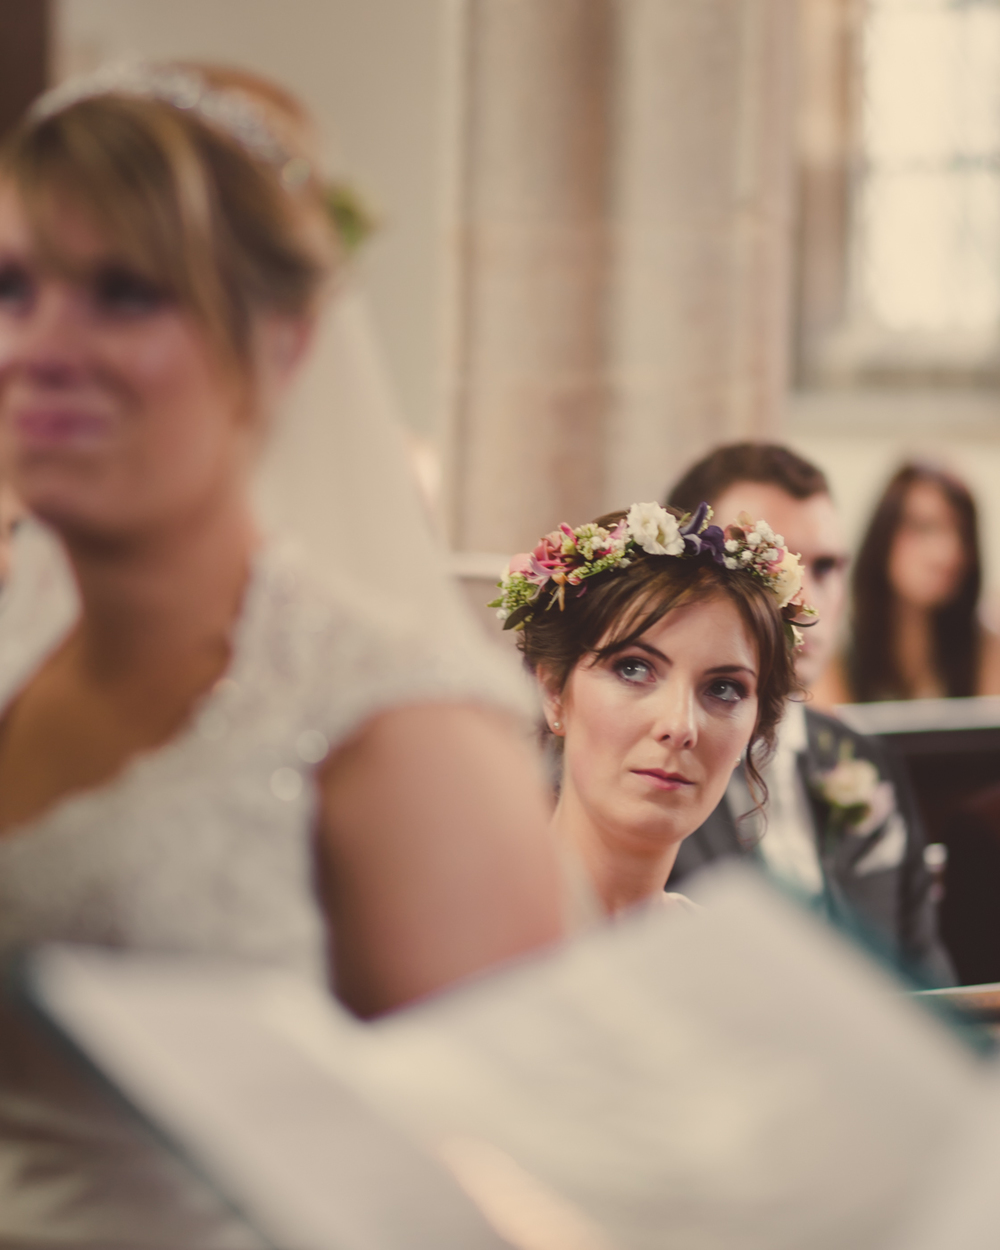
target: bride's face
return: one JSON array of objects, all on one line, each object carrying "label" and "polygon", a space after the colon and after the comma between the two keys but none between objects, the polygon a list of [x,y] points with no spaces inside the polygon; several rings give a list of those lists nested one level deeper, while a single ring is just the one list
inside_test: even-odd
[{"label": "bride's face", "polygon": [[572,672],[560,699],[548,704],[550,724],[559,719],[565,740],[562,802],[570,803],[604,841],[653,855],[691,834],[719,803],[740,755],[750,740],[757,716],[757,652],[736,606],[727,597],[719,596],[672,610],[631,645],[596,663],[584,658]]},{"label": "bride's face", "polygon": [[55,271],[38,252],[22,204],[12,188],[0,185],[0,465],[27,507],[60,529],[122,535],[197,512],[242,482],[251,442],[247,383],[219,351],[198,320],[164,291],[122,262],[113,245],[70,205],[58,210],[57,233],[67,266]]}]

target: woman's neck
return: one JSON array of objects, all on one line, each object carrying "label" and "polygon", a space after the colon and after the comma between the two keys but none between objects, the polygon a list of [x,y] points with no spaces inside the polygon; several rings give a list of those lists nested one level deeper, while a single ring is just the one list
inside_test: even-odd
[{"label": "woman's neck", "polygon": [[894,605],[894,628],[898,669],[905,691],[909,697],[935,697],[945,693],[937,668],[935,653],[932,613],[925,608],[897,599]]},{"label": "woman's neck", "polygon": [[557,839],[581,859],[604,910],[609,916],[662,894],[677,856],[678,844],[652,848],[620,830],[605,827],[594,821],[573,796],[563,789],[550,825]]},{"label": "woman's neck", "polygon": [[229,498],[221,497],[173,523],[123,540],[105,541],[74,533],[63,535],[81,595],[82,613],[73,639],[79,660],[95,680],[114,683],[162,668],[167,671],[187,659],[201,656],[201,666],[223,668],[228,661],[229,639],[245,587],[256,534],[248,506],[239,491]]}]

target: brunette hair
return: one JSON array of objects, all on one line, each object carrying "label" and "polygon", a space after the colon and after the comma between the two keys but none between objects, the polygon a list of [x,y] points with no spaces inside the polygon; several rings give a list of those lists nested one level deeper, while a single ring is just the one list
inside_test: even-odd
[{"label": "brunette hair", "polygon": [[667,504],[685,511],[694,511],[703,500],[712,504],[736,483],[745,481],[776,486],[800,501],[818,494],[830,494],[826,475],[817,467],[790,449],[780,444],[744,442],[719,447],[690,467],[668,493]]},{"label": "brunette hair", "polygon": [[[768,791],[759,770],[773,749],[788,695],[799,691],[784,622],[772,592],[750,575],[728,571],[708,556],[683,559],[652,557],[636,553],[628,566],[585,582],[585,592],[566,595],[564,608],[541,605],[518,634],[518,645],[530,670],[562,691],[577,663],[589,656],[595,663],[626,648],[673,609],[721,595],[734,603],[758,651],[757,718],[746,755],[746,775],[760,807]],[[595,524],[611,529],[627,514],[623,510],[600,517]]]},{"label": "brunette hair", "polygon": [[906,463],[893,475],[875,509],[854,565],[852,640],[848,661],[848,676],[856,702],[909,697],[898,667],[893,626],[895,594],[890,584],[888,571],[892,546],[901,523],[907,495],[913,485],[924,482],[935,487],[954,510],[967,560],[966,574],[955,596],[933,612],[934,661],[949,697],[975,694],[980,650],[980,634],[976,616],[981,584],[981,566],[976,503],[965,484],[944,469],[930,464]]},{"label": "brunette hair", "polygon": [[266,310],[298,315],[311,313],[338,260],[338,245],[326,211],[324,190],[316,175],[309,119],[302,105],[281,87],[251,73],[216,66],[186,65],[215,89],[247,96],[297,162],[302,175],[292,187],[282,181],[282,170],[251,154],[234,136],[161,99],[110,93],[80,99],[41,119],[28,114],[0,149],[0,178],[12,183],[25,204],[39,246],[50,263],[70,272],[74,266],[59,238],[57,211],[67,200],[79,206],[114,245],[124,261],[197,315],[224,354],[245,366],[249,363],[252,313]]}]

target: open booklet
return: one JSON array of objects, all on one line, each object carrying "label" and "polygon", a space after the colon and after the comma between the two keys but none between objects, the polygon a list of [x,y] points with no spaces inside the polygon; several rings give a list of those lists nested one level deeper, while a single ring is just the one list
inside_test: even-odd
[{"label": "open booklet", "polygon": [[[990,1197],[970,1180],[969,1152],[983,1177],[1000,1158],[997,1130],[977,1119],[984,1103],[1000,1106],[991,1066],[976,1058],[890,981],[751,874],[727,867],[702,882],[700,916],[649,909],[564,947],[372,1025],[358,1025],[316,989],[276,974],[80,949],[48,948],[33,954],[29,990],[44,1012],[276,1245],[291,1250],[333,1247],[474,1247],[506,1243],[527,1250],[722,1250],[910,1250],[979,1250],[996,1244]],[[958,1240],[919,1241],[961,1190],[965,1231]]]}]

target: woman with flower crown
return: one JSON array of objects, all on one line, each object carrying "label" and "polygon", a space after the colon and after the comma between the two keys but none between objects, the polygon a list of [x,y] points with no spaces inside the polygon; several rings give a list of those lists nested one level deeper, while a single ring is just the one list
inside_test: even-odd
[{"label": "woman with flower crown", "polygon": [[519,645],[541,688],[546,728],[561,752],[561,781],[552,825],[560,841],[584,867],[607,914],[653,899],[679,900],[663,891],[681,841],[699,827],[721,799],[733,770],[744,759],[751,784],[764,793],[758,766],[772,746],[788,695],[796,689],[792,659],[800,627],[815,615],[802,599],[799,561],[765,522],[743,516],[724,530],[710,523],[712,511],[704,503],[692,517],[646,502],[574,529],[566,524],[544,538],[532,553],[513,557],[494,604],[506,627],[519,630]]},{"label": "woman with flower crown", "polygon": [[[300,106],[279,87],[233,70],[141,65],[74,83],[43,98],[0,153],[0,455],[3,472],[30,514],[0,626],[0,956],[21,944],[58,940],[259,960],[332,980],[344,1001],[365,1015],[387,1010],[559,935],[556,860],[546,841],[544,795],[512,724],[525,706],[516,678],[450,619],[440,599],[433,627],[406,624],[406,602],[380,608],[345,584],[323,582],[281,545],[261,535],[250,501],[250,477],[281,400],[300,370],[324,297],[342,266]],[[45,1052],[9,1018],[0,1019],[0,1244],[236,1246],[249,1243],[190,1178],[156,1160],[92,1092],[49,1070]],[[348,550],[365,545],[362,520],[340,509],[323,540]]]}]

